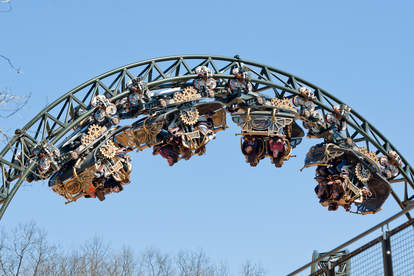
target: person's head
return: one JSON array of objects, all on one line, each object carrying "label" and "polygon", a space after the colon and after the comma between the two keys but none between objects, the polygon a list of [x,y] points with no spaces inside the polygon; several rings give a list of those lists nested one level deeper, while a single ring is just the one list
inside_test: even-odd
[{"label": "person's head", "polygon": [[248,155],[252,153],[254,149],[253,148],[253,147],[249,145],[250,146],[247,146],[245,150],[246,151],[246,155],[247,153]]},{"label": "person's head", "polygon": [[339,191],[337,189],[333,189],[332,192],[332,196],[334,200],[339,200],[340,194],[339,196]]},{"label": "person's head", "polygon": [[104,178],[102,177],[98,177],[100,178],[95,178],[92,180],[92,184],[96,187],[97,187],[104,183]]},{"label": "person's head", "polygon": [[169,166],[173,166],[177,161],[177,159],[172,156],[168,156],[167,159]]},{"label": "person's head", "polygon": [[338,204],[334,202],[330,203],[328,207],[328,211],[336,211],[338,208]]},{"label": "person's head", "polygon": [[121,183],[120,183],[122,187],[125,185],[126,185],[130,184],[130,180],[129,175],[128,177],[124,178]]},{"label": "person's head", "polygon": [[300,94],[307,97],[308,96],[312,93],[310,89],[306,87],[300,87],[298,91],[299,91]]},{"label": "person's head", "polygon": [[191,158],[192,154],[191,150],[187,149],[186,149],[182,151],[182,155],[185,160],[189,160]]},{"label": "person's head", "polygon": [[322,176],[327,176],[328,174],[326,167],[322,166],[318,166],[317,169],[317,175]]},{"label": "person's head", "polygon": [[333,111],[338,114],[342,113],[341,112],[341,110],[339,106],[337,105],[333,107]]},{"label": "person's head", "polygon": [[121,184],[119,183],[118,183],[111,188],[111,192],[118,193],[123,190],[123,188]]},{"label": "person's head", "polygon": [[324,193],[324,190],[322,186],[318,184],[317,186],[316,184],[315,190],[314,188],[316,194],[319,199],[321,198]]},{"label": "person's head", "polygon": [[395,151],[391,150],[390,150],[388,154],[390,158],[396,159],[398,155]]},{"label": "person's head", "polygon": [[174,162],[172,158],[171,157],[167,157],[168,164],[171,166],[175,163]]}]

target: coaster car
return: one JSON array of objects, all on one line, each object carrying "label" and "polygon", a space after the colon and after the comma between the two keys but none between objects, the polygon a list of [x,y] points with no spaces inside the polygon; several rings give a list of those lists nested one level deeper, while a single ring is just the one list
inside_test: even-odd
[{"label": "coaster car", "polygon": [[246,93],[253,90],[253,87],[250,81],[250,75],[247,68],[242,66],[236,66],[232,68],[231,72],[234,77],[228,81],[228,85],[231,91],[235,91],[242,92]]},{"label": "coaster car", "polygon": [[354,203],[357,208],[355,213],[362,214],[374,213],[378,212],[390,193],[390,187],[385,178],[381,175],[381,171],[376,154],[369,152],[364,148],[359,148],[355,145],[348,147],[344,147],[329,143],[323,143],[312,147],[306,156],[304,169],[306,167],[317,166],[315,179],[318,183],[315,192],[323,206],[329,206],[329,210],[335,210],[340,206],[344,207],[347,211],[351,211],[351,204]]},{"label": "coaster car", "polygon": [[[115,141],[127,148],[141,150],[164,142],[169,139],[174,135],[183,138],[187,147],[194,149],[202,145],[202,141],[207,142],[205,137],[227,128],[226,121],[226,113],[221,103],[212,102],[214,103],[200,103],[194,106],[190,105],[179,108],[173,108],[165,113],[146,117],[135,122],[132,127],[120,133],[115,136]],[[192,140],[202,138],[201,142]]]},{"label": "coaster car", "polygon": [[233,122],[234,122],[242,128],[242,132],[241,135],[263,135],[268,136],[277,135],[282,132],[283,128],[291,124],[294,120],[296,116],[296,110],[284,110],[275,108],[269,109],[256,109],[249,108],[245,109],[239,109],[238,111],[231,114]]},{"label": "coaster car", "polygon": [[193,108],[186,109],[179,111],[180,122],[177,126],[181,129],[175,134],[180,136],[183,146],[191,150],[198,151],[210,141],[216,137],[216,132],[227,129],[226,120],[226,111],[222,108],[221,104],[213,103],[211,104],[205,104],[197,105]]},{"label": "coaster car", "polygon": [[304,128],[309,130],[307,136],[309,138],[323,138],[327,142],[337,144],[345,144],[352,145],[352,140],[347,138],[342,131],[346,131],[347,125],[346,120],[349,114],[350,110],[349,106],[343,105],[333,107],[333,112],[328,112],[324,117],[317,111],[313,110],[312,112],[308,110],[302,111],[300,117],[302,120]]},{"label": "coaster car", "polygon": [[289,160],[291,156],[292,148],[296,147],[301,141],[304,134],[303,130],[298,126],[294,120],[296,116],[296,110],[293,108],[277,108],[267,109],[263,108],[253,111],[250,107],[246,110],[242,109],[232,113],[232,120],[241,127],[242,131],[237,135],[242,135],[241,142],[241,149],[243,154],[246,158],[246,162],[252,166],[256,166],[260,160],[266,156],[270,157],[273,164],[277,167],[281,167],[285,160]]},{"label": "coaster car", "polygon": [[118,192],[122,190],[124,185],[129,183],[129,175],[132,169],[129,156],[124,148],[114,143],[110,137],[106,139],[102,139],[96,144],[92,150],[66,163],[60,170],[53,174],[49,181],[49,186],[55,192],[66,198],[68,203],[75,201],[81,197],[97,197],[101,200],[105,200],[105,194],[112,192]]},{"label": "coaster car", "polygon": [[[57,170],[60,168],[61,151],[53,145],[46,143],[37,146],[31,151],[27,150],[18,152],[13,159],[14,164],[21,167],[25,167],[29,165],[30,160],[37,159],[37,163],[35,167],[28,174],[25,179],[25,180],[29,182],[47,179]],[[20,174],[19,172],[11,177],[13,179],[17,178]]]},{"label": "coaster car", "polygon": [[153,153],[154,155],[158,154],[167,159],[170,165],[175,164],[178,160],[183,159],[187,160],[194,154],[202,155],[205,151],[205,146],[210,140],[215,139],[215,133],[226,128],[226,112],[221,103],[215,102],[210,103],[199,103],[195,105],[183,105],[179,108],[171,108],[168,112],[150,117],[144,118],[134,123],[131,128],[115,136],[115,141],[127,148],[140,150],[154,146]]},{"label": "coaster car", "polygon": [[27,166],[29,160],[37,159],[37,164],[27,176],[26,181],[30,182],[49,178],[57,171],[72,161],[85,156],[95,149],[98,144],[103,140],[107,139],[119,131],[122,131],[123,127],[113,127],[109,128],[95,124],[85,124],[85,125],[76,129],[70,136],[66,137],[60,145],[56,146],[47,143],[43,143],[37,146],[30,152],[25,151],[25,154],[19,153],[14,157],[13,163],[20,166]]},{"label": "coaster car", "polygon": [[[110,182],[125,183],[129,182],[129,174],[131,170],[130,157],[126,155],[125,148],[113,142],[112,137],[126,128],[122,127],[116,127],[108,129],[104,126],[93,124],[78,129],[70,136],[65,139],[59,146],[60,153],[59,166],[58,170],[54,170],[49,181],[49,185],[52,190],[65,197],[70,202],[74,201],[83,196],[95,197],[97,192],[100,199],[104,200],[104,193],[99,191],[100,186],[98,182],[102,184],[102,188]],[[120,183],[118,189],[122,190]],[[105,172],[103,176],[101,172]]]}]

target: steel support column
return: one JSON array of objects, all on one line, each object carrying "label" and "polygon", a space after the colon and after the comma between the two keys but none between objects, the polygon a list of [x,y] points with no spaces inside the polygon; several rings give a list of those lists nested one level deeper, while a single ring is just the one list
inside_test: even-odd
[{"label": "steel support column", "polygon": [[384,271],[384,275],[387,276],[393,276],[392,256],[391,245],[389,232],[388,230],[384,230],[383,234],[382,247],[383,259]]}]

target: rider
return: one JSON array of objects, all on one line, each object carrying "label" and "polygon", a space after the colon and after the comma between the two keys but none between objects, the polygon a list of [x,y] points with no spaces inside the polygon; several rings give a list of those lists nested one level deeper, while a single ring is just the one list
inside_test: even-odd
[{"label": "rider", "polygon": [[208,113],[204,115],[207,118],[200,117],[200,118],[196,125],[198,128],[201,134],[203,134],[207,139],[205,144],[212,140],[216,138],[216,135],[213,130],[214,126],[214,124],[212,119],[211,116],[213,115]]},{"label": "rider", "polygon": [[400,157],[394,150],[390,150],[387,156],[381,156],[379,160],[379,163],[384,167],[383,169],[383,173],[387,178],[391,178],[395,177],[399,174],[399,170],[398,168],[402,166],[402,162]]},{"label": "rider", "polygon": [[329,172],[325,166],[318,166],[316,170],[316,175],[315,179],[318,183],[318,185],[314,189],[317,196],[320,200],[319,202],[322,204],[331,198],[331,185],[328,185],[328,180]]},{"label": "rider", "polygon": [[178,149],[176,148],[171,144],[167,144],[160,147],[154,147],[153,154],[154,155],[160,154],[163,158],[167,159],[169,166],[173,166],[174,164],[178,162]]},{"label": "rider", "polygon": [[247,135],[243,137],[242,149],[242,153],[247,156],[247,161],[253,167],[257,165],[259,161],[259,154],[261,150],[261,146],[258,140],[259,139],[254,136]]},{"label": "rider", "polygon": [[278,137],[279,138],[274,137],[269,140],[269,149],[272,155],[272,158],[276,167],[280,167],[281,165],[281,159],[285,152],[285,143],[283,139]]},{"label": "rider", "polygon": [[293,99],[293,104],[299,108],[299,113],[303,118],[303,123],[305,127],[309,129],[309,135],[313,135],[319,133],[320,128],[324,127],[323,117],[316,109],[316,104],[313,102],[317,99],[313,92],[307,87],[300,87],[298,90],[301,96],[295,96]]},{"label": "rider", "polygon": [[326,123],[327,121],[328,127],[327,131],[331,134],[326,136],[329,140],[331,140],[336,143],[339,143],[345,140],[346,137],[341,133],[346,130],[347,126],[346,120],[349,112],[350,112],[350,108],[346,105],[342,105],[338,106],[337,105],[333,107],[333,111],[332,113],[328,113],[325,117]]}]

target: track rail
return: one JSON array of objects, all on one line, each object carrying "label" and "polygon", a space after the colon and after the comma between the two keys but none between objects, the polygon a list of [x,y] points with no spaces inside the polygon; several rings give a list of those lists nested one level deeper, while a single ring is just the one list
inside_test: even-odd
[{"label": "track rail", "polygon": [[[224,80],[234,78],[230,71],[233,66],[242,64],[247,67],[251,75],[250,81],[253,86],[254,91],[272,91],[274,97],[285,97],[290,98],[299,94],[298,87],[308,87],[313,91],[316,97],[314,101],[321,113],[332,112],[335,105],[345,104],[342,101],[321,88],[301,78],[269,66],[241,59],[237,55],[233,58],[217,56],[197,55],[183,55],[157,58],[130,64],[110,71],[91,79],[66,93],[45,108],[40,112],[22,128],[15,131],[15,135],[3,149],[0,153],[1,180],[0,185],[0,219],[27,175],[36,164],[36,160],[29,160],[29,166],[22,167],[12,161],[18,152],[29,152],[38,145],[45,143],[56,145],[83,120],[92,114],[95,110],[90,104],[91,98],[100,94],[109,95],[112,100],[123,98],[128,94],[126,83],[138,76],[147,83],[149,89],[154,90],[164,88],[170,88],[190,81],[196,78],[195,68],[201,65],[209,66],[214,74],[214,78]],[[404,185],[404,193],[398,194],[392,189],[392,196],[400,207],[404,210],[405,204],[414,195],[414,169],[392,143],[361,115],[352,109],[347,120],[348,126],[346,132],[359,146],[365,147],[371,152],[386,154],[391,150],[396,151],[402,159],[403,165],[400,169],[400,177],[391,181],[390,185]],[[86,112],[79,116],[75,112],[82,107]]]}]

